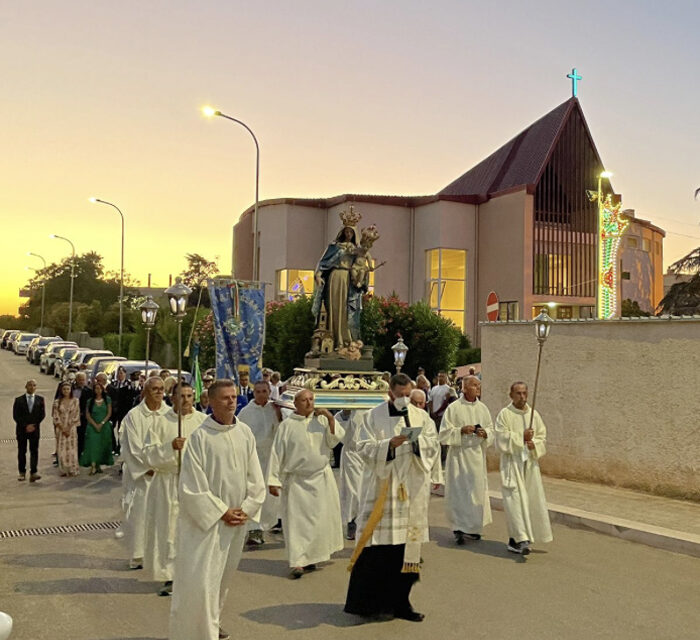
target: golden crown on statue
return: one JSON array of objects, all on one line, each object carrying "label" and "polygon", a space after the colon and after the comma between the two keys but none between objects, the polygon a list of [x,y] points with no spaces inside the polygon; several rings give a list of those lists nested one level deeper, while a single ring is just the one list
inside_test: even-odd
[{"label": "golden crown on statue", "polygon": [[362,216],[359,212],[355,211],[351,204],[349,211],[344,210],[339,213],[339,216],[344,226],[355,227],[361,221]]}]

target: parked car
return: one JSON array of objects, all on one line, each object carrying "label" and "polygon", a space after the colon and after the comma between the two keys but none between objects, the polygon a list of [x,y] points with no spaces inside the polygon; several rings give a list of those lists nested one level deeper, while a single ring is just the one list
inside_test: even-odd
[{"label": "parked car", "polygon": [[91,350],[82,348],[79,346],[74,349],[72,348],[66,348],[64,355],[61,356],[56,360],[54,372],[54,376],[62,380],[64,373],[69,372],[69,364],[74,356],[82,352],[86,352]]},{"label": "parked car", "polygon": [[[183,381],[187,384],[191,385],[193,378],[192,374],[188,371],[181,371],[181,377]],[[174,368],[168,369],[170,370],[172,377],[177,378],[178,369]]]},{"label": "parked car", "polygon": [[12,330],[8,335],[3,344],[3,348],[12,351],[13,347],[14,341],[19,334],[20,334],[20,330]]},{"label": "parked car", "polygon": [[10,338],[13,333],[16,333],[16,330],[4,330],[2,334],[1,342],[0,343],[0,347],[6,349],[7,347],[8,342]]},{"label": "parked car", "polygon": [[83,349],[78,350],[67,363],[65,369],[68,371],[76,371],[80,370],[82,364],[86,364],[88,359],[92,357],[101,355],[106,356],[111,356],[115,355],[111,351],[107,350]]},{"label": "parked car", "polygon": [[39,337],[39,334],[34,333],[22,332],[17,337],[14,342],[13,349],[15,355],[19,355],[26,354],[28,347],[30,343],[34,338]]},{"label": "parked car", "polygon": [[71,346],[78,347],[77,343],[70,341],[59,341],[48,344],[40,358],[39,367],[40,372],[46,373],[48,375],[52,374],[54,369],[55,359],[58,355],[58,351],[63,348]]},{"label": "parked car", "polygon": [[93,379],[99,373],[104,371],[108,364],[117,361],[117,362],[126,360],[126,357],[116,356],[98,356],[92,355],[85,362],[89,379]]},{"label": "parked car", "polygon": [[52,343],[63,341],[59,336],[48,337],[44,336],[33,339],[30,345],[27,354],[27,359],[33,364],[39,364],[40,358],[45,351],[47,346]]},{"label": "parked car", "polygon": [[53,356],[54,356],[47,369],[47,373],[52,374],[55,376],[57,371],[62,369],[64,361],[68,359],[79,349],[78,345],[69,346],[64,346],[54,351]]},{"label": "parked car", "polygon": [[[124,360],[111,362],[105,367],[104,371],[112,382],[116,377],[116,372],[119,367],[124,367],[127,373],[127,378],[129,378],[134,371],[145,371],[146,363],[144,360]],[[149,372],[155,369],[160,370],[161,368],[159,364],[149,360],[148,363],[148,368]]]}]

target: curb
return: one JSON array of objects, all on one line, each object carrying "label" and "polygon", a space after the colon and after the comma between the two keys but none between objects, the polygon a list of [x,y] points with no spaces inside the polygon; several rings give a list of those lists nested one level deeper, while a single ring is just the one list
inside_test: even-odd
[{"label": "curb", "polygon": [[[638,522],[554,504],[548,502],[548,509],[551,521],[571,527],[592,531],[660,549],[691,556],[700,557],[700,536],[688,533]],[[489,490],[491,508],[503,511],[503,501],[500,492]]]}]

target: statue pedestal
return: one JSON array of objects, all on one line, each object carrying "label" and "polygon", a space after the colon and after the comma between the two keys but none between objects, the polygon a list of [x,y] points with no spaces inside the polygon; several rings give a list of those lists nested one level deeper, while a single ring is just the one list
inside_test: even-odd
[{"label": "statue pedestal", "polygon": [[306,355],[304,362],[304,369],[317,369],[321,371],[338,372],[357,372],[372,373],[374,369],[373,357],[370,353],[357,360],[351,360],[339,357],[334,353],[330,353],[317,356]]},{"label": "statue pedestal", "polygon": [[333,358],[322,358],[324,367],[331,362],[339,361],[346,368],[342,369],[312,368],[296,368],[293,375],[288,381],[286,390],[279,399],[278,404],[289,409],[294,409],[293,399],[297,392],[303,389],[308,389],[314,393],[316,407],[330,409],[364,410],[373,408],[387,399],[388,385],[381,377],[381,372],[373,371],[351,370],[345,366],[351,363],[360,364],[363,360],[352,361]]}]

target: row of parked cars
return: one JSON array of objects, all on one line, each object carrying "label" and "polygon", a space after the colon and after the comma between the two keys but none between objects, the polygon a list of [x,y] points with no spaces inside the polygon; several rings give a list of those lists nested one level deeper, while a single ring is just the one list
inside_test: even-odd
[{"label": "row of parked cars", "polygon": [[[147,363],[141,360],[129,360],[120,356],[115,356],[111,351],[81,347],[75,342],[63,339],[59,336],[41,336],[35,333],[12,330],[1,331],[0,346],[18,355],[24,355],[29,362],[39,366],[40,372],[62,379],[66,373],[84,370],[90,380],[98,373],[105,372],[110,380],[116,379],[117,368],[124,367],[129,377],[134,371],[144,371]],[[149,370],[160,369],[160,364],[149,360],[148,365]]]}]

